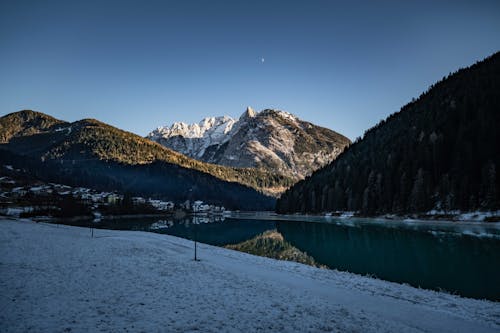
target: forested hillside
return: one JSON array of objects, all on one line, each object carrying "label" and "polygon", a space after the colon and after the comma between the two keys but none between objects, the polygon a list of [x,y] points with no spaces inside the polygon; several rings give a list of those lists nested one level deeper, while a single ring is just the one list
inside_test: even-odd
[{"label": "forested hillside", "polygon": [[429,88],[427,92],[369,130],[333,162],[291,188],[282,195],[277,204],[277,211],[281,213],[292,212],[318,212],[342,210],[358,211],[364,214],[423,212],[433,209],[456,210],[499,209],[500,178],[497,173],[500,162],[500,52],[470,67],[457,71]]},{"label": "forested hillside", "polygon": [[130,165],[142,165],[151,163],[155,161],[161,161],[209,174],[224,181],[235,182],[248,186],[265,193],[276,193],[281,191],[292,184],[293,180],[287,176],[253,168],[239,168],[227,167],[205,163],[192,159],[132,133],[124,131],[93,119],[86,119],[70,123],[58,120],[42,113],[28,110],[12,113],[0,118],[0,135],[3,147],[17,154],[29,156],[43,161],[52,160],[75,163],[89,162],[97,160],[102,161],[112,161]]},{"label": "forested hillside", "polygon": [[[110,161],[93,160],[87,161],[74,161],[46,160],[45,162],[25,156],[18,155],[0,148],[0,165],[9,165],[16,169],[22,170],[31,178],[78,187],[86,187],[101,191],[111,191],[180,202],[187,200],[202,200],[208,203],[224,206],[229,209],[252,210],[270,210],[274,207],[275,199],[264,195],[250,188],[234,182],[225,182],[211,175],[162,161],[157,161],[144,165],[131,165]],[[4,168],[0,167],[0,175]]]},{"label": "forested hillside", "polygon": [[251,168],[232,168],[205,163],[189,158],[142,137],[113,127],[93,119],[86,119],[70,123],[58,120],[42,113],[26,110],[6,115],[0,118],[0,163],[25,170],[28,174],[41,180],[108,191],[116,191],[175,201],[200,200],[232,209],[255,210],[269,210],[274,207],[275,199],[265,194],[279,191],[290,185],[292,180],[285,176]]}]

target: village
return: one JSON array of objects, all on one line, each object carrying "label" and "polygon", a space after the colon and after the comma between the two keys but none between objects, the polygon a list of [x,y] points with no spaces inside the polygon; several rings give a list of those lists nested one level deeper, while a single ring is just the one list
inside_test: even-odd
[{"label": "village", "polygon": [[83,187],[74,187],[62,184],[41,182],[37,180],[27,180],[22,177],[15,177],[20,170],[15,170],[8,165],[2,168],[10,176],[4,175],[0,176],[0,214],[9,216],[22,217],[29,217],[54,212],[60,211],[62,203],[72,202],[76,216],[78,212],[86,212],[98,217],[109,214],[118,215],[122,212],[128,214],[132,213],[171,214],[177,211],[200,216],[222,215],[225,211],[225,207],[208,204],[200,200],[189,200],[179,203],[152,198],[147,198],[114,192],[102,192]]}]

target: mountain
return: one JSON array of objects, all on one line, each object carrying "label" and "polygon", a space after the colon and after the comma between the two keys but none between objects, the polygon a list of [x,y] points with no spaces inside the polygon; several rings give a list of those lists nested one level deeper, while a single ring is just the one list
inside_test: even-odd
[{"label": "mountain", "polygon": [[295,179],[300,179],[333,160],[350,144],[350,140],[340,134],[328,129],[303,121],[291,114],[283,111],[267,109],[257,113],[249,106],[246,111],[236,120],[228,116],[205,118],[201,122],[189,125],[181,122],[177,122],[170,126],[160,127],[150,133],[147,137],[152,140],[181,153],[201,161],[226,166],[259,168],[291,176]]},{"label": "mountain", "polygon": [[0,143],[6,143],[14,137],[23,136],[27,136],[42,133],[51,129],[60,124],[64,124],[64,122],[42,113],[28,110],[24,110],[14,114],[10,114],[5,116],[0,119]]},{"label": "mountain", "polygon": [[319,263],[315,261],[313,257],[295,247],[285,240],[281,234],[275,230],[269,230],[252,238],[237,244],[225,245],[226,248],[255,255],[272,258],[280,260],[293,261],[317,267],[323,267]]},{"label": "mountain", "polygon": [[500,53],[497,53],[466,69],[462,69],[432,86],[417,99],[404,106],[401,110],[367,131],[361,140],[357,140],[333,162],[287,190],[277,202],[277,211],[281,213],[302,212],[320,212],[341,210],[358,211],[366,215],[385,213],[425,212],[434,209],[446,211],[453,210],[499,209],[500,177],[497,176],[500,163]]},{"label": "mountain", "polygon": [[[59,177],[53,170],[57,170],[59,174],[74,185],[78,186],[75,182],[84,181],[86,186],[97,187],[107,183],[109,189],[146,193],[167,198],[185,199],[190,198],[221,204],[229,202],[231,207],[253,209],[269,208],[273,199],[256,192],[256,190],[269,191],[289,186],[293,180],[288,178],[249,168],[234,168],[208,164],[189,158],[142,137],[126,132],[92,119],[86,119],[70,123],[58,120],[42,113],[25,110],[20,112],[12,113],[0,118],[0,136],[3,140],[0,149],[9,150],[10,154],[2,152],[2,160],[5,164],[14,159],[18,164],[23,164],[22,159],[26,160],[24,167],[32,167],[33,171],[50,178]],[[236,202],[237,194],[243,194],[240,203]],[[149,184],[149,190],[144,184]]]}]

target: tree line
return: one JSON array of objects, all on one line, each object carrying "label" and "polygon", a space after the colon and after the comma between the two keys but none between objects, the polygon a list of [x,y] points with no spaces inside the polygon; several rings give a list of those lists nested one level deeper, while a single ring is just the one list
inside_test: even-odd
[{"label": "tree line", "polygon": [[500,121],[500,52],[466,69],[459,70],[432,86],[417,99],[406,105],[399,111],[365,132],[363,138],[357,140],[333,162],[297,184],[283,194],[277,203],[277,212],[319,212],[343,210],[358,211],[362,214],[425,212],[432,209],[447,210],[490,210],[499,209],[500,178],[498,172],[500,161],[500,140],[498,132]]}]

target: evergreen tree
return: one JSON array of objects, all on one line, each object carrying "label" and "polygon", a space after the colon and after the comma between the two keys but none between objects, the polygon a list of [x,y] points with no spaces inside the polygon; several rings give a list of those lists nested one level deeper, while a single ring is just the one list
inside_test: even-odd
[{"label": "evergreen tree", "polygon": [[[317,212],[341,209],[359,211],[364,214],[423,212],[435,208],[450,210],[499,209],[500,182],[497,176],[497,168],[500,163],[500,93],[500,52],[470,67],[452,74],[432,86],[423,94],[383,121],[366,131],[362,139],[358,139],[330,164],[319,170],[305,180],[296,184],[282,195],[277,204],[277,212]],[[313,205],[308,191],[326,185],[329,190],[316,191]],[[327,196],[326,200],[318,196]]]}]

